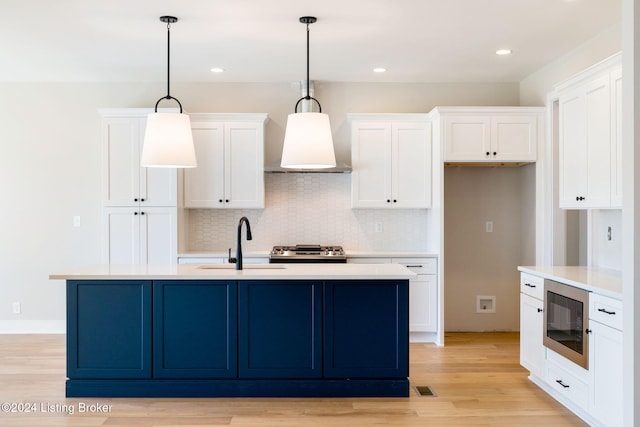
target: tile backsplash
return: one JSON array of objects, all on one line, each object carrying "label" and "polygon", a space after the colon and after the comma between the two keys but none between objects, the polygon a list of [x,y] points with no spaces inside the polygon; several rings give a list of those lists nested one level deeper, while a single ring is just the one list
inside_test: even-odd
[{"label": "tile backsplash", "polygon": [[187,209],[188,236],[187,251],[220,251],[230,247],[235,251],[236,237],[238,220],[245,215],[251,223],[253,241],[245,242],[243,233],[243,251],[267,251],[275,245],[314,244],[333,244],[342,245],[349,251],[425,251],[427,247],[427,227],[429,211],[425,209],[351,209],[351,174],[307,173],[265,174],[265,209]]}]

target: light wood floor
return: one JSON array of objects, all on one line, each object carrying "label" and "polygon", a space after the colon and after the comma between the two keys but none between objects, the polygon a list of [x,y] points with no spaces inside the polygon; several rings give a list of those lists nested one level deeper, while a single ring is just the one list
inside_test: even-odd
[{"label": "light wood floor", "polygon": [[[410,376],[413,384],[431,386],[437,397],[422,397],[412,392],[409,398],[369,398],[295,399],[291,398],[177,399],[65,399],[64,394],[65,368],[65,339],[63,335],[0,335],[0,403],[35,403],[35,413],[8,413],[0,411],[0,426],[210,426],[228,425],[235,426],[509,426],[585,426],[578,418],[553,400],[529,381],[525,370],[519,366],[518,333],[452,333],[446,335],[446,346],[440,348],[433,345],[412,344],[410,351]],[[79,413],[80,404],[112,405],[110,412],[103,414]],[[65,413],[63,405],[74,408],[74,414]]]}]

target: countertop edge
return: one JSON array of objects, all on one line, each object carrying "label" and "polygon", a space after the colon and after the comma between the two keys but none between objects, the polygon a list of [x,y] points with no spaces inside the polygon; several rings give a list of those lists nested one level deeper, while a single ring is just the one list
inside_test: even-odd
[{"label": "countertop edge", "polygon": [[68,272],[49,274],[49,280],[231,280],[235,281],[242,280],[410,280],[418,275],[400,264],[282,264],[284,268],[274,269],[247,268],[243,270],[227,269],[205,269],[199,268],[198,264],[173,264],[169,265],[98,265],[79,268]]}]

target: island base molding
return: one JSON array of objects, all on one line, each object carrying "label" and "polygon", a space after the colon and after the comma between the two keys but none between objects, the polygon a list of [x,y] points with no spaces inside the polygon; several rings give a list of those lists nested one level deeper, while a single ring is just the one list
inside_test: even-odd
[{"label": "island base molding", "polygon": [[216,397],[409,397],[410,383],[408,379],[384,380],[281,380],[236,380],[66,380],[66,397],[133,397],[172,398],[189,397],[193,398]]}]

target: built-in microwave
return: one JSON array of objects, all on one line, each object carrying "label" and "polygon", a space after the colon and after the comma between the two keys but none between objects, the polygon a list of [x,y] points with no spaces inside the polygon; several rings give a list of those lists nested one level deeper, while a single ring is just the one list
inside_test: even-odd
[{"label": "built-in microwave", "polygon": [[589,292],[585,290],[554,281],[545,279],[544,284],[544,331],[543,342],[544,346],[572,361],[585,369],[588,369],[588,320]]}]

